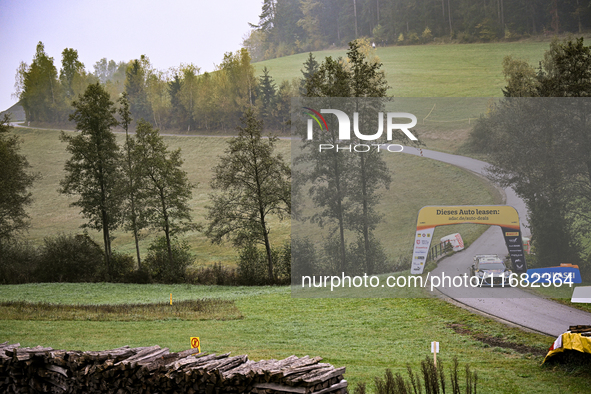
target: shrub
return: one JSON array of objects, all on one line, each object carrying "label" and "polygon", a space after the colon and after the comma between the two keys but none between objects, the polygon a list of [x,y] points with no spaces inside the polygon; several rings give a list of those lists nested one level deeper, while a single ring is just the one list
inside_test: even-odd
[{"label": "shrub", "polygon": [[291,242],[286,241],[276,255],[274,255],[274,266],[275,272],[276,284],[291,284]]},{"label": "shrub", "polygon": [[241,250],[239,257],[237,275],[239,284],[247,286],[281,284],[289,284],[291,281],[291,245],[287,241],[280,249],[272,248],[271,251],[273,262],[273,280],[269,282],[267,254],[265,249],[258,248],[254,245],[248,245]]},{"label": "shrub", "polygon": [[433,39],[432,31],[430,30],[428,26],[427,26],[421,35],[422,41],[425,43],[432,41]]},{"label": "shrub", "polygon": [[392,266],[388,264],[387,256],[380,242],[370,233],[369,244],[370,251],[369,256],[373,265],[372,267],[366,267],[366,255],[364,239],[361,237],[350,244],[348,253],[350,261],[350,265],[349,272],[356,275],[361,275],[365,273],[372,274],[388,272],[393,272],[389,269]]},{"label": "shrub", "polygon": [[15,284],[28,283],[36,281],[36,277],[35,273],[39,260],[38,251],[26,242],[15,242],[4,242],[0,244],[0,284]]},{"label": "shrub", "polygon": [[413,32],[412,32],[409,34],[408,41],[410,44],[415,44],[419,43],[419,37],[417,33]]},{"label": "shrub", "polygon": [[38,269],[38,280],[48,282],[88,282],[100,280],[102,279],[101,275],[104,267],[104,256],[101,247],[89,237],[87,233],[74,235],[60,234],[54,237],[45,237],[44,244],[41,248],[40,259]]},{"label": "shrub", "polygon": [[267,263],[266,252],[251,244],[246,246],[240,251],[238,263],[238,280],[241,285],[250,286],[264,285],[268,283]]},{"label": "shrub", "polygon": [[317,271],[317,267],[318,263],[316,250],[314,244],[308,237],[304,238],[292,238],[293,249],[291,249],[293,261],[292,262],[294,269],[293,276],[292,278],[298,282],[303,275],[314,275]]},{"label": "shrub", "polygon": [[149,273],[149,272],[144,269],[140,269],[142,270],[134,270],[130,272],[124,276],[123,281],[124,283],[147,284],[152,283],[153,281]]},{"label": "shrub", "polygon": [[111,257],[112,269],[112,276],[110,279],[114,282],[119,282],[124,281],[126,277],[132,273],[136,264],[134,257],[130,255],[117,252],[113,252]]},{"label": "shrub", "polygon": [[148,248],[148,255],[143,264],[146,270],[155,282],[164,283],[181,283],[185,281],[186,273],[186,268],[195,260],[189,251],[189,244],[185,241],[181,241],[174,237],[171,242],[172,256],[172,264],[170,263],[166,238],[163,236],[155,239]]},{"label": "shrub", "polygon": [[[446,392],[446,382],[443,365],[440,361],[436,368],[434,362],[430,357],[426,357],[421,363],[421,374],[413,373],[411,366],[407,363],[407,370],[408,376],[406,379],[399,373],[394,374],[387,368],[383,379],[380,377],[374,377],[375,389],[375,394],[419,394],[424,392],[428,394],[438,394]],[[465,367],[465,379],[464,394],[472,394],[477,392],[477,384],[478,380],[476,372],[472,372],[468,364]],[[461,394],[462,392],[459,381],[458,369],[459,363],[454,357],[452,369],[449,374],[449,378],[451,385],[451,393],[456,394]],[[354,391],[355,394],[363,394],[367,391],[364,383],[359,383]]]},{"label": "shrub", "polygon": [[236,269],[225,266],[221,263],[214,263],[213,265],[205,267],[199,267],[193,270],[190,270],[187,274],[187,282],[195,284],[210,285],[227,285],[225,286],[237,285],[239,282]]}]

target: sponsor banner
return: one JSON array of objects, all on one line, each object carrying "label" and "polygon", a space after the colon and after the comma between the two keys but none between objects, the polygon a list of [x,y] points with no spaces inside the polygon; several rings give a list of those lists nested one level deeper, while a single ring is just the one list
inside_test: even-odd
[{"label": "sponsor banner", "polygon": [[530,282],[543,283],[561,283],[565,282],[572,283],[582,283],[581,275],[579,269],[571,266],[572,267],[553,267],[533,269],[528,269],[527,271],[528,277]]},{"label": "sponsor banner", "polygon": [[507,232],[519,234],[519,217],[517,211],[512,206],[427,206],[420,209],[417,224],[417,230],[424,228],[429,228],[438,226],[468,223],[495,225],[501,226],[507,228]]},{"label": "sponsor banner", "polygon": [[439,240],[443,243],[448,242],[452,245],[452,247],[454,252],[460,251],[464,249],[464,245],[463,240],[460,234],[459,233],[455,233],[444,237]]},{"label": "sponsor banner", "polygon": [[591,303],[591,286],[579,286],[575,288],[574,288],[571,300],[572,303]]},{"label": "sponsor banner", "polygon": [[516,230],[510,227],[502,226],[501,227],[504,237],[512,264],[512,268],[513,272],[518,273],[523,273],[528,272],[526,263],[525,259],[525,255],[523,245],[520,228]]},{"label": "sponsor banner", "polygon": [[[512,264],[512,270],[516,273],[526,273],[527,269],[519,221],[519,215],[515,208],[505,205],[497,205],[493,206],[425,206],[418,212],[417,227],[417,233],[414,246],[411,273],[423,273],[424,265],[418,264],[416,247],[422,243],[421,233],[428,230],[431,236],[435,227],[440,226],[469,223],[500,226],[509,252]],[[454,251],[463,249],[463,243],[460,236],[457,247],[453,243]],[[457,235],[453,234],[440,240],[443,242],[445,238]]]},{"label": "sponsor banner", "polygon": [[417,231],[415,237],[412,262],[411,269],[411,274],[422,274],[425,266],[427,256],[430,246],[434,230],[434,226],[433,228],[425,228]]}]

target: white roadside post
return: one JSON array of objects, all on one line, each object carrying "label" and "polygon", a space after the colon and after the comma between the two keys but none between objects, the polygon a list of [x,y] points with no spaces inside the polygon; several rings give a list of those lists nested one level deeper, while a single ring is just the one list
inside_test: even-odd
[{"label": "white roadside post", "polygon": [[431,351],[434,355],[434,366],[437,367],[437,353],[439,353],[439,342],[434,342],[431,342]]}]

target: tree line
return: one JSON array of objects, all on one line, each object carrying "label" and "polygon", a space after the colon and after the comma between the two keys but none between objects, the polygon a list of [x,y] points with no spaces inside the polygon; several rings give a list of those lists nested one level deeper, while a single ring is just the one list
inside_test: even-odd
[{"label": "tree line", "polygon": [[[189,203],[194,188],[182,166],[181,149],[170,150],[156,128],[141,118],[132,129],[132,105],[125,91],[115,104],[103,84],[97,82],[87,86],[86,90],[72,102],[73,111],[68,118],[75,123],[76,133],[62,132],[60,138],[70,156],[65,163],[65,176],[60,182],[59,192],[78,198],[71,205],[77,207],[85,220],[85,235],[46,237],[43,246],[36,250],[19,241],[18,235],[27,230],[29,224],[26,206],[32,202],[30,188],[38,175],[30,172],[26,158],[20,152],[18,137],[8,135],[10,128],[8,117],[0,123],[0,162],[5,170],[2,176],[8,180],[0,202],[0,282],[39,280],[74,281],[97,280],[117,281],[121,280],[171,282],[204,280],[195,276],[188,278],[186,269],[193,261],[187,242],[179,236],[189,230],[202,230],[214,243],[229,239],[241,250],[237,271],[215,268],[199,271],[199,276],[214,276],[217,284],[273,284],[290,279],[290,247],[271,247],[269,217],[278,216],[281,220],[290,214],[290,169],[281,156],[274,153],[276,137],[265,138],[262,133],[263,121],[256,116],[254,106],[248,107],[242,118],[244,126],[238,129],[238,136],[228,139],[228,150],[214,170],[211,186],[216,192],[210,196],[212,203],[208,208],[208,229],[194,223]],[[113,251],[111,244],[116,228],[133,233],[136,251],[136,258]],[[150,244],[146,260],[141,257],[139,242],[149,231],[162,234]],[[119,125],[125,130],[125,141],[122,147],[117,142],[112,128]],[[87,235],[87,228],[102,233],[102,248]],[[265,252],[261,254],[258,244],[264,245]]]},{"label": "tree line", "polygon": [[502,64],[507,85],[504,89],[504,98],[479,120],[472,132],[470,143],[474,150],[486,154],[488,162],[492,164],[490,177],[504,186],[512,186],[518,194],[527,204],[533,244],[535,249],[534,266],[555,266],[562,263],[590,264],[588,237],[591,231],[591,89],[591,46],[585,46],[583,38],[552,41],[537,69],[521,59],[506,57]]},{"label": "tree line", "polygon": [[[69,115],[79,133],[61,133],[61,138],[71,156],[65,164],[65,177],[60,183],[60,192],[79,197],[73,204],[87,220],[84,227],[102,232],[103,238],[104,277],[112,279],[119,277],[123,266],[129,266],[130,256],[122,256],[111,249],[112,231],[121,227],[135,236],[137,271],[147,264],[152,277],[160,275],[159,280],[172,281],[172,277],[163,274],[182,276],[187,263],[185,245],[173,237],[195,227],[187,204],[192,188],[181,166],[180,151],[170,151],[156,129],[148,122],[141,119],[132,126],[133,104],[125,91],[114,104],[105,85],[97,82],[87,86],[85,92],[72,102],[73,113]],[[291,214],[291,170],[281,156],[275,153],[276,137],[264,138],[263,132],[264,113],[257,112],[256,106],[251,105],[244,111],[236,137],[228,139],[228,149],[214,170],[211,186],[214,191],[202,231],[214,242],[231,241],[239,250],[238,275],[252,284],[283,283],[291,277],[291,249],[288,244],[277,248],[271,241],[270,217],[285,218]],[[338,227],[341,234],[353,232],[358,237],[349,245],[350,236],[326,239],[327,257],[333,249],[340,251],[330,264],[335,269],[344,267],[376,272],[384,268],[385,254],[372,233],[379,220],[373,209],[379,200],[377,189],[388,185],[390,181],[384,162],[376,153],[343,157],[332,155],[317,156],[311,146],[307,157],[317,168],[311,173],[298,173],[299,181],[312,184],[315,191],[313,199],[328,225]],[[305,97],[328,99],[334,97],[384,97],[388,87],[379,61],[371,55],[372,50],[367,41],[351,42],[347,59],[326,59],[319,64],[310,53],[302,71],[305,80],[297,86]],[[164,234],[151,244],[146,262],[140,256],[138,241],[141,234],[151,230]],[[56,241],[62,245],[83,244],[95,254],[98,245],[67,237]],[[112,130],[117,124],[127,132],[124,145],[119,147]],[[332,168],[336,165],[342,190],[334,189]],[[375,117],[362,118],[362,127],[374,127]],[[379,98],[375,109],[383,108]],[[224,269],[214,268],[222,277]],[[61,249],[47,246],[47,250]]]},{"label": "tree line", "polygon": [[178,67],[163,71],[155,69],[146,55],[128,62],[117,62],[104,58],[94,64],[94,72],[88,72],[78,58],[77,50],[69,48],[64,49],[59,73],[54,63],[54,59],[46,53],[43,43],[39,41],[31,65],[22,62],[16,71],[15,95],[25,110],[26,120],[38,124],[48,123],[55,124],[66,124],[74,110],[72,102],[92,84],[100,83],[109,94],[111,100],[116,101],[122,93],[126,93],[132,119],[143,119],[159,129],[185,130],[189,132],[197,130],[225,131],[232,130],[240,124],[240,116],[251,106],[263,119],[267,128],[279,131],[286,131],[289,114],[290,98],[295,95],[296,85],[287,81],[277,85],[265,67],[261,76],[256,76],[247,49],[226,53],[214,72],[201,72],[200,68],[192,64],[182,64]]},{"label": "tree line", "polygon": [[503,39],[516,39],[527,35],[554,34],[565,32],[580,33],[591,28],[591,4],[589,0],[564,1],[548,0],[485,0],[478,3],[467,1],[385,0],[264,0],[258,22],[251,24],[252,30],[243,43],[256,61],[327,48],[332,45],[341,46],[357,38],[370,37],[378,45],[414,44],[431,42],[435,39],[453,39],[463,42],[489,41]]}]

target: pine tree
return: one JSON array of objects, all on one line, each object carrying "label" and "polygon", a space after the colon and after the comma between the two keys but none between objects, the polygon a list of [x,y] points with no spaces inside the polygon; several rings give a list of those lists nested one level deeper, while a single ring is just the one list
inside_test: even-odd
[{"label": "pine tree", "polygon": [[276,85],[269,73],[269,71],[266,66],[263,69],[263,75],[259,77],[258,91],[258,95],[260,111],[260,115],[266,127],[272,127],[276,125],[275,117],[276,93],[277,95]]}]

